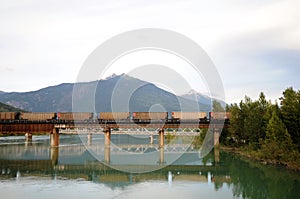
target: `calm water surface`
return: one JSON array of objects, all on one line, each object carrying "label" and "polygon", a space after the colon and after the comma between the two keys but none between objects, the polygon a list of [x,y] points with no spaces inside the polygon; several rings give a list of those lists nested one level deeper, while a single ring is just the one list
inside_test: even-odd
[{"label": "calm water surface", "polygon": [[[60,148],[49,148],[49,136],[34,136],[32,142],[26,142],[22,136],[0,137],[0,190],[1,198],[25,198],[38,199],[55,198],[146,198],[152,199],[165,198],[251,198],[255,199],[264,198],[300,198],[300,173],[289,171],[271,166],[263,166],[255,163],[247,162],[224,152],[213,151],[204,158],[199,158],[197,150],[192,147],[185,148],[185,139],[174,142],[162,152],[158,150],[156,141],[151,147],[147,136],[112,135],[112,142],[117,146],[112,146],[108,154],[103,144],[104,140],[102,135],[93,136],[91,143],[85,147],[82,143],[88,142],[86,136],[81,139],[76,135],[60,135]],[[112,168],[101,163],[106,161],[109,155],[109,163]],[[138,168],[139,173],[127,171],[131,168]],[[153,154],[146,157],[148,161],[143,160],[143,154]],[[185,154],[180,156],[181,150],[185,150]],[[120,168],[122,172],[113,168]],[[91,150],[86,149],[91,145]],[[174,156],[179,158],[174,161]]]}]

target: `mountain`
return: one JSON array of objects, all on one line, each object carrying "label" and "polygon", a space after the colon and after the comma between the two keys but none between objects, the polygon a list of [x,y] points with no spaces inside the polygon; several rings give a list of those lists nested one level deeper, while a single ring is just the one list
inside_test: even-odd
[{"label": "mountain", "polygon": [[192,100],[198,102],[200,104],[206,105],[210,107],[211,107],[214,100],[216,100],[218,102],[224,107],[226,106],[226,103],[223,101],[218,99],[212,98],[206,95],[199,93],[196,91],[192,89],[187,93],[186,94],[179,96],[185,99]]},{"label": "mountain", "polygon": [[196,91],[192,89],[193,90],[190,90],[187,94],[181,95],[181,97],[187,99],[197,101],[202,104],[208,105],[211,106],[213,99],[210,97],[197,92],[198,91]]},{"label": "mountain", "polygon": [[97,81],[82,83],[66,83],[41,89],[36,91],[22,93],[18,92],[4,93],[0,94],[0,101],[13,106],[30,111],[37,112],[54,112],[85,111],[90,112],[94,111],[98,112],[105,111],[166,111],[196,111],[198,106],[200,111],[208,111],[210,106],[188,99],[175,95],[159,88],[153,84],[125,75],[114,75],[106,79]]},{"label": "mountain", "polygon": [[0,112],[23,112],[23,110],[19,109],[14,107],[0,102]]},{"label": "mountain", "polygon": [[58,110],[60,107],[63,111],[67,111],[71,110],[71,94],[73,86],[72,84],[61,84],[61,85],[44,88],[36,91],[28,92],[23,92],[19,93],[19,92],[4,93],[0,95],[0,101],[15,107],[26,110],[36,112],[49,112]]}]

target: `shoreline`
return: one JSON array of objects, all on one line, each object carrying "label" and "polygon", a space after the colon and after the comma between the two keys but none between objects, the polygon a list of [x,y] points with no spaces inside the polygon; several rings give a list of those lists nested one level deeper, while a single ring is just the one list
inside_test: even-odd
[{"label": "shoreline", "polygon": [[256,151],[252,151],[234,147],[230,147],[222,145],[220,145],[220,149],[226,152],[232,153],[233,154],[250,161],[253,161],[262,165],[271,165],[284,168],[288,170],[299,172],[300,172],[300,165],[298,165],[294,162],[281,162],[277,160],[269,159],[264,159],[250,154],[255,152]]}]

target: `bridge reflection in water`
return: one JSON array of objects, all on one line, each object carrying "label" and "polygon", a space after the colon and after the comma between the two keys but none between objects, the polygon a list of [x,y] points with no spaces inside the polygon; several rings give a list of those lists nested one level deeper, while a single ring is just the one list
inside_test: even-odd
[{"label": "bridge reflection in water", "polygon": [[215,155],[211,154],[204,158],[199,158],[198,152],[193,145],[184,142],[180,143],[174,142],[161,147],[156,143],[158,138],[154,137],[154,144],[144,144],[143,139],[148,141],[149,137],[142,136],[136,137],[121,135],[112,135],[112,142],[108,148],[105,144],[103,134],[102,135],[94,136],[92,140],[87,136],[69,135],[61,135],[60,147],[49,147],[49,136],[34,136],[31,141],[26,141],[22,139],[13,139],[18,137],[3,138],[0,142],[0,166],[2,178],[9,178],[18,176],[35,175],[39,176],[48,175],[53,177],[58,176],[64,176],[70,178],[83,178],[87,180],[98,181],[120,181],[129,182],[156,179],[164,180],[183,179],[207,182],[211,180],[212,172],[222,172],[225,168],[220,166],[214,159]]},{"label": "bridge reflection in water", "polygon": [[[111,140],[110,159],[109,166],[105,161],[105,154],[100,157],[95,158],[82,143],[80,137],[72,135],[60,135],[60,147],[49,147],[49,136],[33,136],[32,141],[25,142],[24,137],[0,137],[0,170],[1,196],[8,198],[14,191],[22,197],[24,193],[41,188],[43,194],[59,197],[65,196],[68,191],[75,193],[75,197],[84,197],[92,190],[96,197],[104,196],[108,193],[114,196],[116,189],[118,193],[130,193],[135,197],[137,193],[146,194],[140,197],[144,197],[153,193],[167,193],[175,197],[182,191],[187,194],[194,192],[193,196],[188,198],[199,198],[200,194],[220,192],[214,198],[223,198],[228,193],[233,195],[226,198],[299,198],[300,192],[300,172],[294,172],[268,165],[263,165],[243,160],[235,156],[222,152],[219,157],[217,150],[200,159],[197,152],[191,145],[181,157],[168,166],[169,157],[179,152],[181,147],[185,148],[185,142],[174,142],[170,144],[166,141],[164,149],[164,165],[160,165],[160,151],[158,146],[158,135],[153,138],[153,144],[144,144],[143,149],[140,145],[144,142],[149,143],[149,137],[133,137],[122,135],[112,135]],[[82,140],[99,154],[105,152],[104,134],[94,136],[89,144],[87,136]],[[152,152],[155,154],[149,164],[137,161],[141,155]],[[132,153],[132,163],[123,164],[122,160],[116,161],[128,152]],[[137,171],[150,171],[152,172],[136,173],[130,172],[130,169]],[[28,198],[34,197],[35,192],[28,196]],[[172,189],[164,189],[171,185]],[[127,170],[127,172],[121,171],[117,169]]]}]

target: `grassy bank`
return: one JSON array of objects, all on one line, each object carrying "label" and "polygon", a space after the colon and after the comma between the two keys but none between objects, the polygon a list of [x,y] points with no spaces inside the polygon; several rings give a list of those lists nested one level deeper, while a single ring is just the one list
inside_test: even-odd
[{"label": "grassy bank", "polygon": [[279,160],[275,158],[266,158],[265,154],[261,151],[252,150],[247,147],[238,147],[240,148],[235,147],[231,147],[222,145],[221,147],[220,145],[221,150],[232,153],[246,159],[258,162],[265,165],[268,164],[275,165],[289,169],[297,171],[300,171],[300,154],[291,154],[291,158],[284,160]]}]

